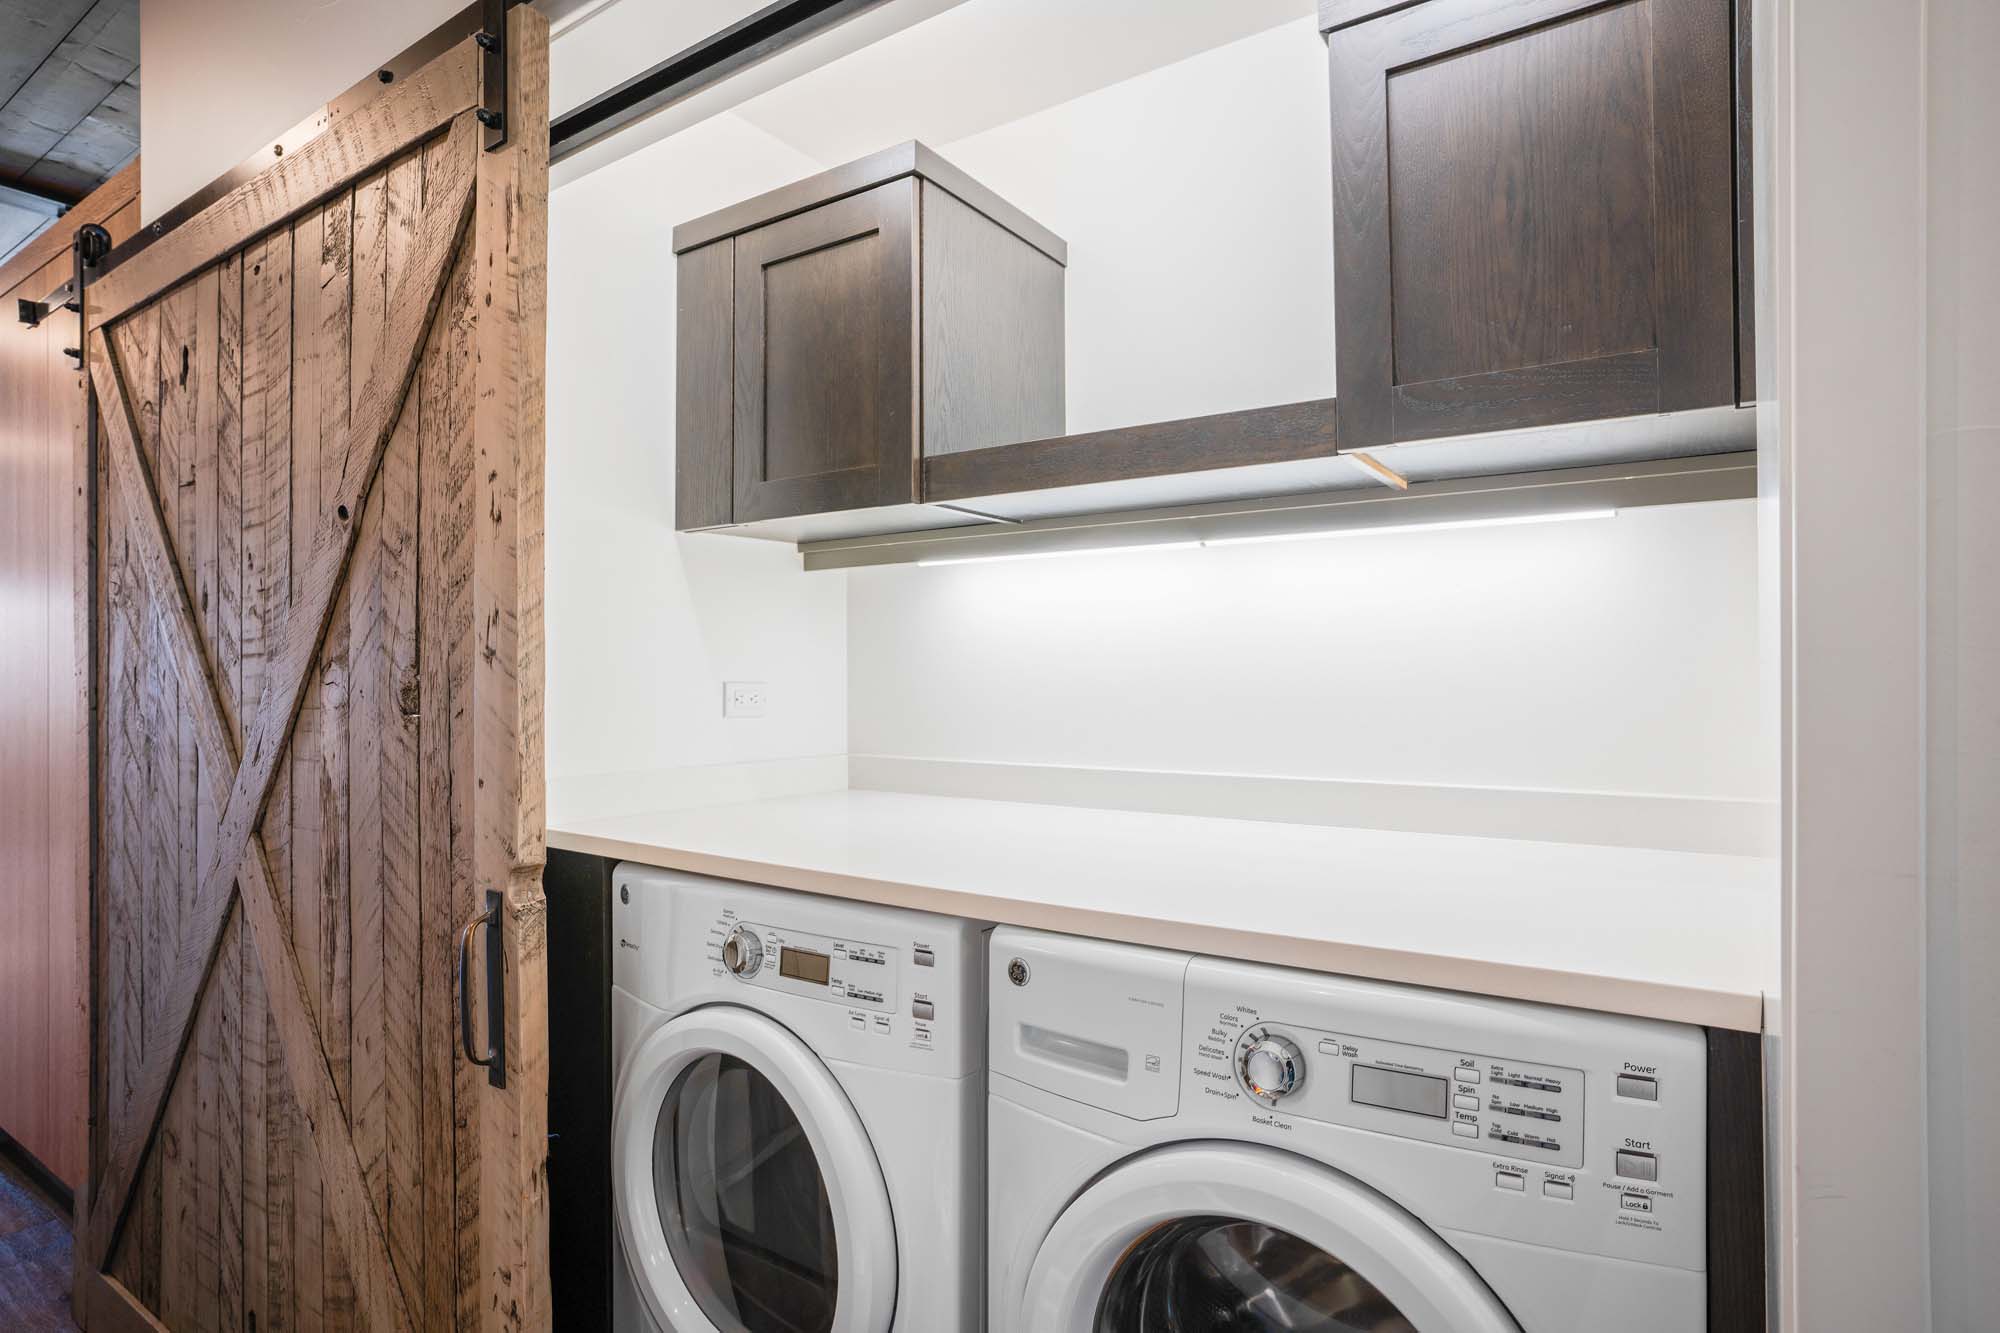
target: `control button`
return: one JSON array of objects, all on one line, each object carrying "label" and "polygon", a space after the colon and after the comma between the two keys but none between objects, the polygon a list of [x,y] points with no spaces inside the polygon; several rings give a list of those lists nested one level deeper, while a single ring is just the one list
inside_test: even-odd
[{"label": "control button", "polygon": [[850,1012],[850,1025],[856,1029],[865,1030],[868,1025],[868,1016],[858,1012]]},{"label": "control button", "polygon": [[1650,1196],[1633,1193],[1626,1193],[1621,1196],[1620,1207],[1624,1210],[1646,1213],[1652,1212],[1652,1200]]},{"label": "control button", "polygon": [[935,967],[935,961],[934,950],[928,947],[918,946],[913,949],[913,962],[915,966],[924,967]]},{"label": "control button", "polygon": [[1615,1171],[1618,1176],[1647,1181],[1657,1181],[1657,1157],[1651,1153],[1620,1150],[1616,1155]]},{"label": "control button", "polygon": [[1340,1053],[1340,1044],[1337,1040],[1329,1038],[1320,1040],[1317,1045],[1317,1050],[1322,1054],[1337,1057]]},{"label": "control button", "polygon": [[872,1026],[875,1033],[885,1035],[891,1033],[891,1020],[889,1015],[883,1014],[875,1014],[872,1020]]},{"label": "control button", "polygon": [[1459,1121],[1454,1121],[1452,1125],[1452,1131],[1456,1136],[1478,1138],[1479,1131],[1478,1126],[1475,1122]]},{"label": "control button", "polygon": [[1657,1079],[1653,1077],[1629,1074],[1618,1074],[1616,1082],[1616,1091],[1618,1096],[1626,1098],[1649,1101],[1658,1101]]},{"label": "control button", "polygon": [[1525,1192],[1525,1179],[1520,1173],[1502,1171],[1495,1174],[1495,1186],[1500,1189],[1515,1192]]},{"label": "control button", "polygon": [[1455,1077],[1459,1082],[1475,1084],[1481,1082],[1481,1072],[1475,1068],[1460,1068],[1455,1071]]},{"label": "control button", "polygon": [[935,1005],[931,1000],[913,999],[912,1006],[912,1015],[915,1019],[928,1021],[935,1019]]},{"label": "control button", "polygon": [[1462,1094],[1454,1097],[1454,1106],[1461,1110],[1475,1111],[1479,1110],[1479,1100],[1475,1095]]},{"label": "control button", "polygon": [[1573,1199],[1573,1184],[1567,1181],[1544,1180],[1543,1193],[1546,1198],[1568,1201]]}]

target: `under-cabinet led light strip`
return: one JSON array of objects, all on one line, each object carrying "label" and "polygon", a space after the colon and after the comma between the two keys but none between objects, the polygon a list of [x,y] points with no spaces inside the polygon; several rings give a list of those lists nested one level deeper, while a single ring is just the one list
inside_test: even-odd
[{"label": "under-cabinet led light strip", "polygon": [[1073,556],[1114,555],[1206,547],[1217,547],[1363,537],[1384,534],[1608,519],[1618,516],[1618,509],[1594,509],[1537,514],[1299,531],[1216,538],[975,555],[925,557],[914,562],[921,567],[1041,559]]}]

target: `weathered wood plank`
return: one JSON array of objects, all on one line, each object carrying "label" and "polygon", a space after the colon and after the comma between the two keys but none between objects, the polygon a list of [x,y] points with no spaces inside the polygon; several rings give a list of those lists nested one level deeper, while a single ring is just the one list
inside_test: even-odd
[{"label": "weathered wood plank", "polygon": [[[287,621],[291,576],[291,464],[292,258],[290,230],[280,228],[244,252],[244,502],[241,694],[246,714],[261,698]],[[255,1002],[246,1005],[246,1052],[255,1050],[260,1077],[246,1069],[246,1101],[260,1099],[262,1113],[253,1119],[246,1113],[246,1232],[245,1239],[246,1311],[266,1333],[280,1333],[293,1327],[292,1240],[295,1225],[292,1180],[296,1141],[296,1113],[260,966],[246,932],[246,985]],[[289,911],[289,784],[282,771],[276,776],[262,827],[276,898]]]},{"label": "weathered wood plank", "polygon": [[[168,1042],[169,1027],[153,1000],[172,987],[172,966],[179,949],[180,819],[180,774],[178,698],[156,601],[150,594],[142,598],[139,609],[143,652],[140,691],[146,761],[145,797],[143,802],[145,886],[143,946],[147,1004],[144,1020],[144,1043],[149,1056]],[[178,1124],[157,1123],[158,1149],[146,1163],[139,1242],[139,1295],[155,1310],[166,1304],[173,1290],[163,1279],[164,1264],[180,1256],[167,1240],[168,1210],[177,1201],[165,1191],[166,1163],[179,1160]],[[156,1101],[160,1122],[166,1121],[166,1098]]]},{"label": "weathered wood plank", "polygon": [[[184,1132],[188,1151],[180,1167],[190,1177],[181,1189],[189,1235],[184,1245],[190,1269],[185,1296],[189,1303],[188,1328],[205,1329],[219,1327],[220,1271],[221,1102],[224,1082],[225,1010],[228,1005],[235,951],[231,947],[233,936],[226,924],[218,959],[198,1010],[193,1064],[182,1076],[191,1113]],[[199,817],[212,829],[214,770],[205,762],[199,766]]]},{"label": "weathered wood plank", "polygon": [[[186,374],[175,387],[177,409],[185,434],[181,453],[188,469],[181,497],[188,509],[183,528],[191,529],[193,556],[189,585],[226,725],[235,707],[220,649],[220,602],[218,597],[221,447],[218,422],[222,389],[219,368],[221,276],[219,267],[208,268],[187,284],[192,304],[181,364]],[[225,930],[218,967],[198,1009],[196,1049],[192,1080],[189,1170],[192,1178],[182,1191],[190,1207],[188,1240],[193,1328],[216,1328],[220,1310],[221,1152],[220,1123],[225,1035],[223,1011],[229,989],[230,938]],[[193,759],[195,835],[184,862],[182,886],[190,885],[212,851],[217,783],[223,776],[195,742],[189,706],[182,706],[182,750]]]},{"label": "weathered wood plank", "polygon": [[473,657],[471,762],[455,771],[478,775],[472,785],[472,885],[505,885],[507,1087],[495,1090],[479,1079],[479,1229],[486,1247],[482,1267],[482,1328],[515,1330],[548,1328],[547,1284],[538,1274],[548,1252],[545,908],[541,884],[544,837],[542,733],[542,568],[547,182],[547,20],[523,7],[508,16],[508,145],[481,158],[473,241],[478,325],[474,359],[479,502],[472,534],[473,615],[480,643]]},{"label": "weathered wood plank", "polygon": [[[378,737],[379,891],[381,911],[382,1118],[384,1139],[384,1190],[392,1250],[408,1292],[423,1290],[423,1244],[420,1041],[422,969],[418,851],[417,471],[421,394],[412,391],[391,441],[380,481],[377,619],[380,642],[378,689],[362,729]],[[408,268],[423,188],[423,159],[413,156],[389,172],[385,224],[385,288],[392,291]]]},{"label": "weathered wood plank", "polygon": [[[146,1132],[136,1123],[151,1114],[142,1104],[137,1076],[145,1051],[144,835],[141,814],[145,807],[144,726],[139,687],[142,652],[137,609],[142,578],[131,562],[119,497],[107,494],[102,508],[109,539],[104,541],[105,729],[104,798],[101,868],[104,905],[104,963],[98,980],[106,1063],[104,1089],[107,1140]],[[123,1246],[116,1271],[128,1285],[139,1285],[139,1244]]]},{"label": "weathered wood plank", "polygon": [[119,355],[128,392],[133,395],[130,405],[135,420],[140,445],[150,469],[156,466],[160,420],[158,355],[160,332],[161,308],[156,305],[138,312],[113,329],[112,342]]},{"label": "weathered wood plank", "polygon": [[228,1326],[232,1328],[271,1330],[286,1327],[285,1320],[273,1320],[269,1308],[269,1267],[271,1212],[268,1165],[273,1153],[269,1125],[275,1114],[268,1091],[274,1070],[269,1033],[270,1019],[259,965],[249,933],[239,931],[240,971],[242,986],[241,1190],[242,1204],[241,1263],[241,1300],[237,1317]]},{"label": "weathered wood plank", "polygon": [[[215,940],[221,910],[212,906],[215,894],[226,891],[259,820],[334,596],[343,575],[355,528],[349,522],[319,529],[275,658],[245,743],[245,751],[219,825],[215,858],[204,871],[194,899],[213,915],[196,915],[192,941]],[[421,330],[427,326],[469,208],[475,137],[472,119],[466,115],[450,131],[453,146],[438,159],[442,171],[420,224],[419,258],[394,302],[395,330],[371,374],[350,427],[365,444],[366,462],[350,474],[349,512],[365,501],[414,369]],[[93,1209],[94,1254],[107,1253],[123,1203],[124,1185],[136,1174],[144,1143],[113,1142],[103,1179],[109,1187]],[[185,1032],[194,994],[206,967],[206,950],[192,947],[174,970],[176,986],[161,1010],[168,1030]],[[143,1101],[158,1106],[179,1056],[171,1043],[151,1044],[140,1079]]]},{"label": "weathered wood plank", "polygon": [[[477,374],[473,362],[478,315],[475,307],[477,254],[469,256],[441,314],[446,401],[437,478],[443,488],[435,504],[420,504],[420,521],[434,526],[437,558],[426,563],[445,635],[439,655],[444,671],[444,700],[449,713],[447,760],[439,775],[445,789],[449,860],[444,899],[452,932],[483,910],[475,887],[473,861],[475,821],[471,783],[459,779],[473,772],[474,701],[471,693],[476,639],[471,558],[477,492],[474,421]],[[454,1187],[456,1322],[463,1330],[478,1327],[482,1298],[479,1128],[485,1072],[456,1056],[447,1062],[453,1078],[453,1153],[446,1175]]]},{"label": "weathered wood plank", "polygon": [[[387,1220],[395,1263],[408,1291],[422,1290],[422,1227],[417,1089],[418,957],[414,819],[414,719],[405,717],[399,702],[403,676],[414,672],[416,426],[421,393],[414,391],[405,406],[365,512],[349,580],[349,764],[354,950],[353,1110],[357,1148],[377,1203]],[[413,223],[421,200],[421,155],[412,155],[356,190],[353,349],[357,361],[373,353],[386,322],[389,295],[407,270]]]},{"label": "weathered wood plank", "polygon": [[[348,666],[350,582],[340,587],[330,612],[319,658],[319,812],[321,820],[320,915],[321,962],[320,1025],[322,1042],[342,1106],[351,1108],[352,996],[352,926],[349,866]],[[342,504],[350,463],[348,429],[353,391],[349,358],[352,323],[352,194],[331,201],[325,212],[321,265],[324,370],[321,379],[321,504]],[[347,1333],[353,1326],[354,1288],[330,1218],[323,1218],[324,1253],[323,1312],[327,1333]],[[349,517],[358,530],[365,496]],[[322,511],[320,523],[342,518]]]},{"label": "weathered wood plank", "polygon": [[[178,948],[179,901],[178,890],[180,829],[178,699],[160,632],[160,609],[149,590],[141,595],[137,608],[143,652],[139,702],[142,714],[146,778],[143,803],[145,891],[143,938],[146,1002],[143,1039],[149,1053],[164,1043],[162,1016],[153,999],[168,989],[172,962]],[[167,1206],[162,1160],[179,1152],[175,1137],[158,1127],[161,1149],[147,1165],[138,1242],[139,1296],[157,1310],[168,1295],[161,1269],[168,1256],[163,1226]],[[136,346],[142,357],[137,443],[156,472],[172,476],[165,440],[160,345],[167,314],[164,304],[146,313],[155,317],[137,320]],[[160,1098],[157,1114],[165,1113],[164,1098]]]},{"label": "weathered wood plank", "polygon": [[92,324],[109,324],[182,277],[235,250],[449,123],[475,104],[478,94],[477,50],[469,40],[404,79],[285,159],[182,224],[167,238],[138,253],[92,286]]},{"label": "weathered wood plank", "polygon": [[[291,521],[294,550],[312,545],[330,508],[322,457],[328,425],[325,419],[334,339],[345,342],[346,277],[337,260],[329,262],[329,233],[345,215],[334,202],[308,210],[292,224],[293,283],[292,446],[293,503]],[[323,673],[316,659],[306,674],[283,761],[290,774],[290,932],[323,1041],[327,1016],[323,994],[325,823],[321,758]],[[299,1142],[293,1159],[297,1218],[291,1258],[300,1333],[320,1333],[324,1326],[326,1244],[323,1198],[317,1158],[309,1142]],[[317,614],[295,604],[293,615]],[[337,254],[345,254],[345,241],[339,240]]]},{"label": "weathered wood plank", "polygon": [[[215,524],[213,591],[208,631],[220,696],[233,743],[240,747],[242,594],[243,464],[243,256],[237,253],[218,266],[212,375],[214,380]],[[221,955],[221,1009],[218,1040],[216,1253],[215,1324],[222,1329],[243,1329],[245,1301],[245,1026],[244,947],[239,916],[227,925]],[[209,772],[203,778],[219,789],[220,775]]]},{"label": "weathered wood plank", "polygon": [[[380,968],[382,925],[379,768],[380,744],[375,703],[380,691],[377,666],[381,654],[379,565],[382,483],[379,479],[362,514],[344,600],[349,658],[348,691],[348,798],[352,953],[349,1111],[357,1150],[372,1197],[385,1216],[382,993]],[[357,185],[354,193],[351,345],[356,362],[366,365],[379,342],[386,315],[386,175],[376,175]]]},{"label": "weathered wood plank", "polygon": [[215,1239],[217,1261],[213,1326],[224,1329],[243,1329],[244,1185],[244,1042],[243,944],[240,914],[232,914],[226,927],[216,981],[211,984],[219,990],[216,1063],[218,1080],[214,1116],[217,1145]]},{"label": "weathered wood plank", "polygon": [[212,423],[216,443],[213,608],[209,626],[211,652],[220,676],[231,729],[240,744],[243,688],[242,647],[244,588],[244,397],[243,254],[226,259],[218,268],[213,370],[216,386]]},{"label": "weathered wood plank", "polygon": [[[417,605],[419,684],[419,923],[422,958],[421,1092],[424,1271],[423,1321],[427,1329],[456,1328],[457,1245],[455,1172],[455,1019],[452,994],[454,918],[451,785],[452,746],[451,663],[455,646],[462,650],[470,617],[462,601],[464,582],[446,576],[458,549],[445,539],[463,520],[452,521],[453,504],[469,477],[467,462],[452,455],[458,428],[453,423],[449,365],[450,325],[469,301],[468,262],[462,259],[453,273],[445,303],[431,329],[422,361],[419,431],[417,565],[425,590]],[[426,175],[437,171],[434,155],[426,153]]]}]

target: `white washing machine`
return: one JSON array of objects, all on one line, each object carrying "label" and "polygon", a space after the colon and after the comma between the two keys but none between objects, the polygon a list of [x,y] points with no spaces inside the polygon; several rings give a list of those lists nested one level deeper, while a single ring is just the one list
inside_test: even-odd
[{"label": "white washing machine", "polygon": [[614,1293],[617,1333],[930,1333],[979,1327],[982,1314],[984,927],[973,923],[623,864],[613,874],[613,1188],[620,1244]]},{"label": "white washing machine", "polygon": [[996,1333],[1333,1333],[1698,1333],[1705,1328],[1705,1040],[1698,1029],[1001,928],[990,940],[989,1325]]}]

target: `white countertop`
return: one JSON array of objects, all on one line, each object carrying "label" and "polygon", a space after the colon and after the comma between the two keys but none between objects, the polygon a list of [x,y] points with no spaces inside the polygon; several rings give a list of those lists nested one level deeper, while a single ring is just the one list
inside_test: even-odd
[{"label": "white countertop", "polygon": [[1778,868],[1766,858],[1186,816],[856,790],[567,821],[549,828],[550,846],[841,897],[1168,948],[1745,1031],[1759,1031],[1778,968]]}]

